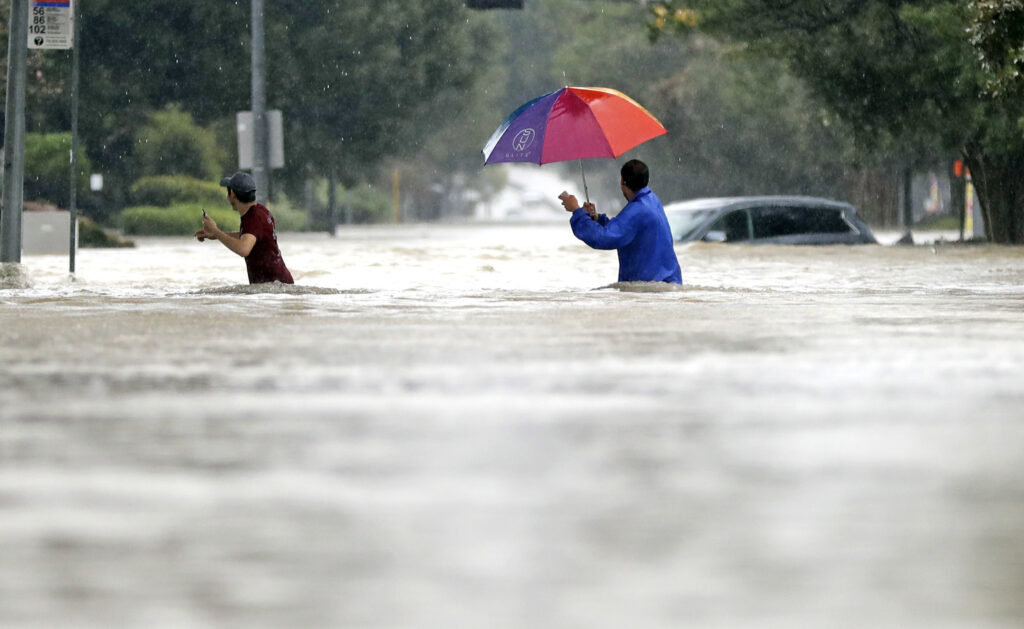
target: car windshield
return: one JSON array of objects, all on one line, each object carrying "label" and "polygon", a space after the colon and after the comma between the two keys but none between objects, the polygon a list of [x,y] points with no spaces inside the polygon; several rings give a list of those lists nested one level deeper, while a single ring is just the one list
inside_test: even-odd
[{"label": "car windshield", "polygon": [[666,213],[670,226],[673,238],[676,242],[688,239],[699,226],[710,216],[716,212],[712,209],[692,210],[680,210],[669,210]]}]

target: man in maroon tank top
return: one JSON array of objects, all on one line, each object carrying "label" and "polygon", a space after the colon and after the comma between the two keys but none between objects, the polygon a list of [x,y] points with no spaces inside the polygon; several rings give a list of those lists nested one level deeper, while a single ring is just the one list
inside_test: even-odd
[{"label": "man in maroon tank top", "polygon": [[201,242],[207,239],[218,240],[232,251],[245,259],[250,284],[273,282],[292,284],[293,279],[282,258],[277,242],[274,218],[266,206],[255,202],[256,187],[253,178],[245,173],[237,172],[230,177],[223,178],[220,185],[227,188],[228,201],[241,217],[240,231],[228,233],[219,229],[215,221],[204,212],[203,227],[195,233],[195,237]]}]

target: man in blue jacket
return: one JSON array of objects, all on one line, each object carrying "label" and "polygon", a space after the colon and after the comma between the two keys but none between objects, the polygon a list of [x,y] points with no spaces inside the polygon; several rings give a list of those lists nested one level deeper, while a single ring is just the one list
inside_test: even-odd
[{"label": "man in blue jacket", "polygon": [[640,160],[631,160],[622,165],[620,185],[623,194],[628,203],[615,218],[609,219],[605,214],[597,215],[594,204],[587,202],[581,208],[576,197],[565,192],[559,196],[565,209],[572,213],[570,224],[575,236],[593,248],[606,250],[617,249],[619,259],[619,282],[643,281],[682,284],[680,267],[674,250],[674,242],[664,209],[659,199],[648,187],[649,168]]}]

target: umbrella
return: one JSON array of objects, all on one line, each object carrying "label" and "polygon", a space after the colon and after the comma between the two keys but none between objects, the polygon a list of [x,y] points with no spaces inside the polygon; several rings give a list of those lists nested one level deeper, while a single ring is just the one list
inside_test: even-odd
[{"label": "umbrella", "polygon": [[483,150],[486,164],[505,162],[530,162],[541,164],[560,161],[579,160],[586,194],[589,200],[582,158],[618,157],[633,147],[668,132],[643,106],[615,89],[595,87],[566,87],[527,102],[512,113],[492,135]]}]

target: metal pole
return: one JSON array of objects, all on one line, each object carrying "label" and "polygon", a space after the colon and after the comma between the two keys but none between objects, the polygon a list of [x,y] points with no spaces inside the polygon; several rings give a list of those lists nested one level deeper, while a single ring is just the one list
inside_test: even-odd
[{"label": "metal pole", "polygon": [[396,225],[400,223],[400,195],[401,175],[399,169],[395,168],[393,172],[393,220]]},{"label": "metal pole", "polygon": [[79,12],[77,0],[72,0],[72,71],[71,94],[72,105],[71,118],[71,131],[72,139],[70,177],[70,194],[69,263],[69,272],[75,274],[77,239],[77,205],[78,127],[79,101]]},{"label": "metal pole", "polygon": [[913,210],[912,187],[913,170],[905,167],[903,175],[903,225],[908,233],[911,231],[913,223]]},{"label": "metal pole", "polygon": [[337,206],[336,175],[336,167],[332,164],[328,178],[328,209],[331,235],[335,235],[337,230],[336,210]]},{"label": "metal pole", "polygon": [[12,0],[9,27],[8,73],[4,138],[3,195],[0,217],[0,263],[21,263],[22,215],[24,193],[25,98],[26,68],[28,25],[28,0]]},{"label": "metal pole", "polygon": [[251,0],[252,12],[252,104],[254,137],[253,176],[256,187],[256,198],[259,203],[266,204],[269,197],[270,176],[268,158],[268,131],[266,119],[264,20],[263,0]]},{"label": "metal pole", "polygon": [[585,174],[584,166],[581,158],[579,161],[581,172],[585,193],[586,202],[589,203],[589,191],[587,185]]}]

